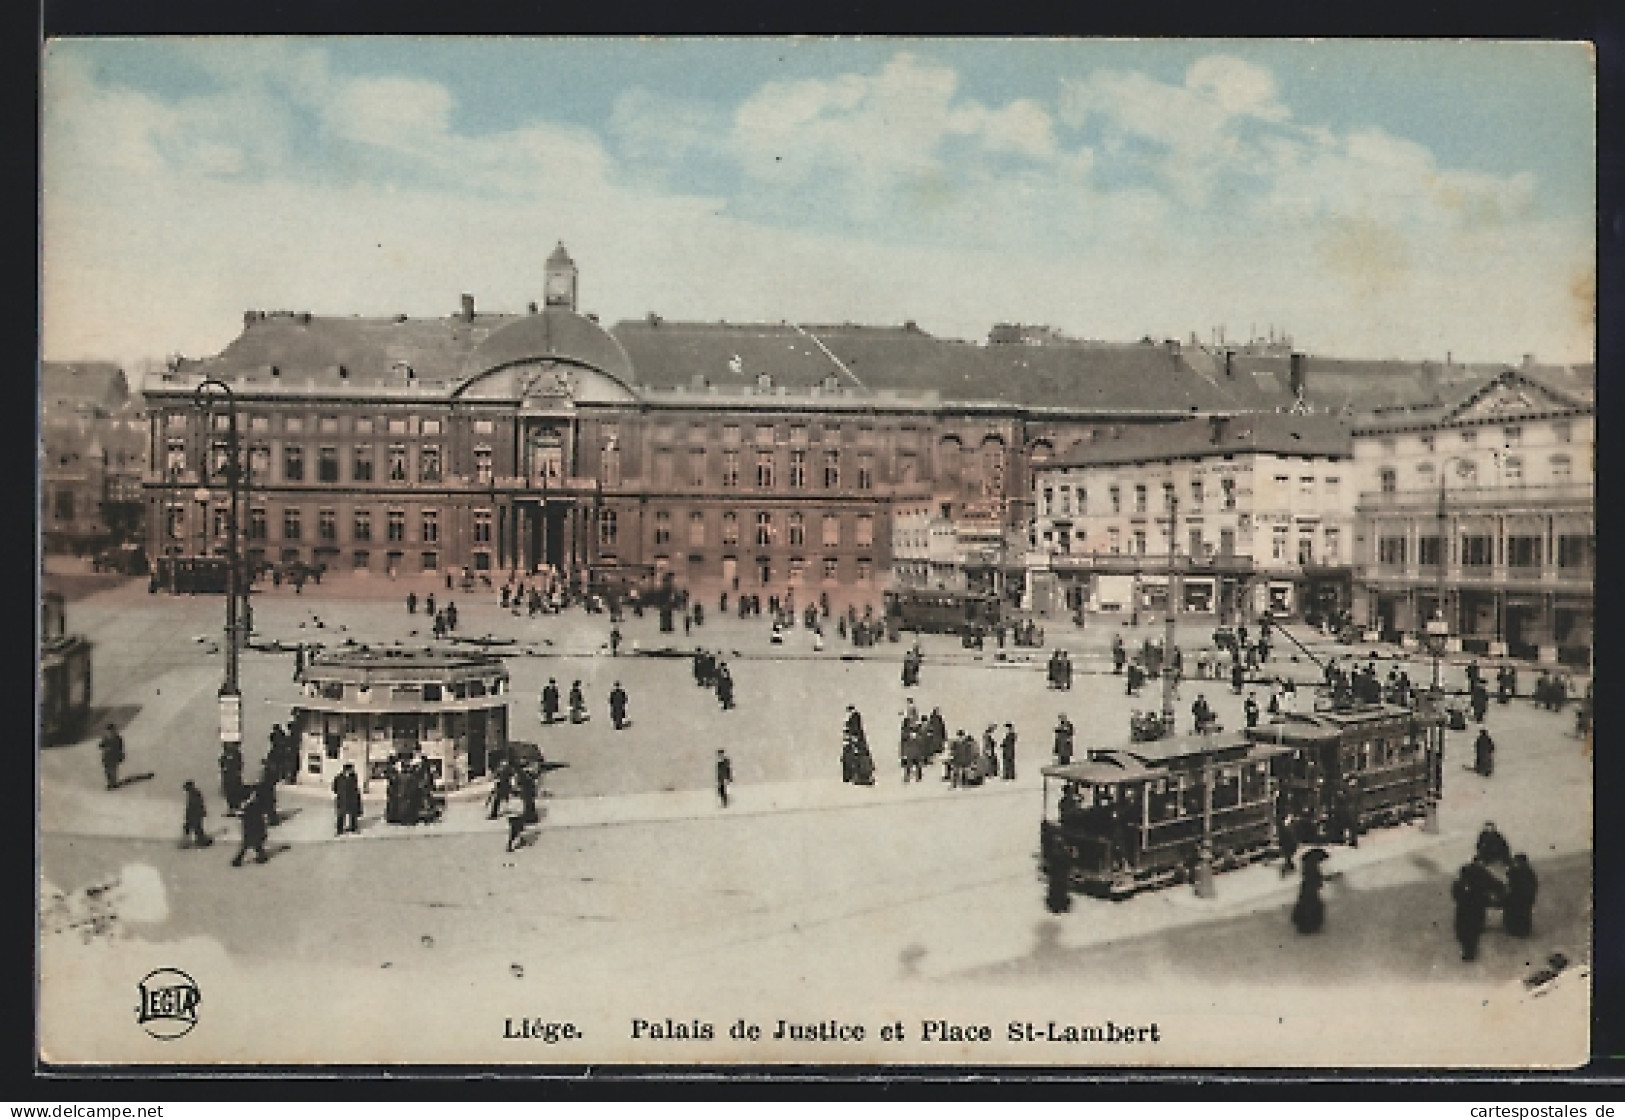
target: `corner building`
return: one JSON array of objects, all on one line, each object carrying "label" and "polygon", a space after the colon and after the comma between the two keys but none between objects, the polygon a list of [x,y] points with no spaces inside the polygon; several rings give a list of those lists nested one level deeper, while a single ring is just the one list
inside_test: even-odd
[{"label": "corner building", "polygon": [[207,417],[194,405],[197,386],[209,376],[230,385],[250,490],[243,535],[251,564],[314,564],[339,577],[430,582],[462,568],[499,580],[549,569],[579,588],[598,581],[650,586],[666,580],[707,597],[720,591],[829,597],[834,605],[877,603],[892,570],[893,510],[926,511],[954,526],[971,585],[1020,595],[1035,462],[1138,425],[1283,406],[1289,399],[1242,378],[1225,379],[1175,342],[984,345],[937,339],[914,326],[668,323],[655,314],[606,330],[578,309],[578,270],[561,244],[543,266],[544,299],[523,314],[481,314],[466,294],[456,315],[433,319],[336,317],[248,311],[240,336],[213,358],[180,361],[144,381],[150,440],[145,491],[151,556],[225,555],[227,416],[218,402]]}]

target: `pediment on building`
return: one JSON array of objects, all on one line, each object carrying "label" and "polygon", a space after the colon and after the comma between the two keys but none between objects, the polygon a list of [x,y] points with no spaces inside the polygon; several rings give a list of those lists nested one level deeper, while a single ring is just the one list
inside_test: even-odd
[{"label": "pediment on building", "polygon": [[1516,420],[1521,417],[1547,415],[1585,410],[1584,402],[1510,371],[1480,389],[1450,412],[1446,419],[1451,422]]},{"label": "pediment on building", "polygon": [[627,403],[636,400],[635,394],[624,384],[608,374],[568,362],[545,359],[532,359],[514,363],[474,378],[463,387],[460,395],[466,398],[515,401],[524,409],[548,411],[571,407],[577,403]]}]

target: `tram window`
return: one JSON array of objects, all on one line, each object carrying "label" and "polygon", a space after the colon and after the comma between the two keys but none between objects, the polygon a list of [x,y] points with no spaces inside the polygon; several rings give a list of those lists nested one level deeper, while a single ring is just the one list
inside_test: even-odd
[{"label": "tram window", "polygon": [[334,681],[336,682],[323,682],[320,686],[320,695],[324,698],[337,700],[343,698],[343,683]]},{"label": "tram window", "polygon": [[1241,786],[1242,800],[1249,803],[1261,800],[1264,795],[1264,775],[1262,766],[1256,763],[1245,765],[1242,771],[1242,782]]},{"label": "tram window", "polygon": [[486,686],[484,681],[480,680],[472,680],[467,683],[467,693],[470,698],[474,698],[483,697],[486,693]]},{"label": "tram window", "polygon": [[456,682],[453,686],[453,697],[456,699],[466,699],[468,695],[466,682]]},{"label": "tram window", "polygon": [[442,699],[443,689],[439,683],[428,683],[423,686],[423,700],[431,702],[439,701]]},{"label": "tram window", "polygon": [[1201,816],[1203,810],[1201,789],[1193,784],[1188,784],[1182,781],[1180,792],[1180,811],[1182,816],[1191,817]]},{"label": "tram window", "polygon": [[1218,771],[1215,777],[1213,796],[1214,808],[1219,809],[1233,807],[1240,803],[1240,776],[1235,772],[1226,768]]}]

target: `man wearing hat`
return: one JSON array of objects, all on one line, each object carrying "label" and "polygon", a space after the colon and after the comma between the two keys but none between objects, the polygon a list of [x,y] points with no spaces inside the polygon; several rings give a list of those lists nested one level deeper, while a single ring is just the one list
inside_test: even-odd
[{"label": "man wearing hat", "polygon": [[611,719],[613,726],[616,731],[622,730],[626,722],[628,697],[620,682],[616,680],[608,698]]},{"label": "man wearing hat", "polygon": [[362,801],[359,780],[352,763],[346,761],[340,774],[331,783],[335,798],[336,835],[343,835],[346,831],[359,832],[358,821],[362,806]]},{"label": "man wearing hat", "polygon": [[198,848],[210,846],[212,839],[204,830],[204,821],[206,810],[201,792],[192,780],[188,779],[183,784],[186,799],[184,812],[183,835]]},{"label": "man wearing hat", "polygon": [[1004,726],[1005,732],[1001,746],[1002,761],[1001,776],[1003,780],[1014,780],[1016,776],[1016,754],[1017,736],[1012,724],[1007,721]]}]

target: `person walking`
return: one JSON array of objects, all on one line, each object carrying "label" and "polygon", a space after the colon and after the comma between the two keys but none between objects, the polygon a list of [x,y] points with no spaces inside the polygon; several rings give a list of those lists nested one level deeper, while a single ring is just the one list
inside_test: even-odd
[{"label": "person walking", "polygon": [[1481,729],[1474,743],[1474,771],[1480,775],[1487,778],[1493,776],[1495,744],[1486,727]]},{"label": "person walking", "polygon": [[609,709],[612,723],[615,730],[620,732],[626,724],[628,697],[620,682],[616,681],[613,686],[608,698]]},{"label": "person walking", "polygon": [[729,807],[729,785],[733,779],[731,763],[724,750],[718,749],[716,753],[715,774],[717,792],[721,808]]},{"label": "person walking", "polygon": [[1054,736],[1054,755],[1058,765],[1069,765],[1073,756],[1075,731],[1072,724],[1063,712],[1058,718]]},{"label": "person walking", "polygon": [[569,721],[573,724],[578,724],[586,721],[587,717],[585,703],[580,680],[578,679],[573,682],[568,695],[569,713]]},{"label": "person walking", "polygon": [[346,832],[359,832],[359,817],[363,806],[359,780],[352,762],[346,762],[333,782],[336,829],[335,835],[342,835]]},{"label": "person walking", "polygon": [[716,692],[721,708],[725,711],[732,710],[734,706],[734,686],[730,671],[725,663],[719,663],[716,672]]},{"label": "person walking", "polygon": [[243,760],[240,747],[237,743],[228,743],[223,746],[218,765],[221,777],[221,788],[223,797],[227,805],[227,816],[236,816],[245,798],[245,788],[243,780]]},{"label": "person walking", "polygon": [[498,767],[494,776],[492,791],[488,796],[487,802],[489,809],[487,820],[495,820],[500,815],[508,799],[512,796],[513,772],[511,765],[507,762],[503,762]]},{"label": "person walking", "polygon": [[118,788],[119,783],[118,770],[125,758],[125,748],[123,739],[113,723],[109,723],[99,743],[100,758],[105,777],[106,789],[111,790]]},{"label": "person walking", "polygon": [[264,846],[267,838],[267,822],[264,808],[257,790],[243,806],[240,813],[241,839],[239,850],[231,862],[233,867],[240,867],[246,854],[252,850],[256,855],[256,862],[263,863],[268,859]]},{"label": "person walking", "polygon": [[1001,743],[1001,769],[995,774],[1008,781],[1016,779],[1016,764],[1017,734],[1011,722],[1005,722],[1005,733]]},{"label": "person walking", "polygon": [[1120,634],[1113,635],[1111,652],[1114,666],[1114,675],[1122,675],[1126,660],[1126,652],[1122,638]]},{"label": "person walking", "polygon": [[555,679],[550,678],[542,690],[540,699],[543,724],[551,724],[556,722],[560,705],[560,698],[559,689]]},{"label": "person walking", "polygon": [[612,627],[609,634],[609,643],[612,656],[618,656],[619,651],[622,641],[622,636],[618,627]]},{"label": "person walking", "polygon": [[997,724],[989,724],[985,730],[982,739],[981,764],[981,773],[986,777],[997,777],[999,772],[999,761],[995,733],[997,728]]},{"label": "person walking", "polygon": [[268,754],[262,763],[261,775],[256,787],[256,794],[263,818],[267,825],[275,825],[281,822],[276,810],[276,795],[277,775],[274,759]]},{"label": "person walking", "polygon": [[406,598],[406,604],[409,615],[416,615],[417,599],[415,592],[409,592]]},{"label": "person walking", "polygon": [[1490,876],[1487,870],[1475,855],[1474,860],[1462,867],[1451,889],[1452,898],[1455,904],[1454,929],[1464,962],[1477,960],[1480,939],[1486,923],[1488,900],[1487,880]]},{"label": "person walking", "polygon": [[1513,858],[1506,875],[1506,889],[1503,907],[1503,927],[1509,935],[1528,938],[1532,932],[1532,912],[1538,890],[1538,881],[1525,853],[1518,853]]},{"label": "person walking", "polygon": [[522,824],[532,824],[539,823],[539,814],[536,803],[539,789],[538,773],[527,764],[518,768],[515,777],[515,782],[522,805],[520,817]]},{"label": "person walking", "polygon": [[1233,659],[1231,669],[1231,681],[1232,691],[1238,695],[1243,694],[1245,683],[1245,671],[1243,665],[1239,659]]},{"label": "person walking", "polygon": [[1249,692],[1244,703],[1244,711],[1246,727],[1251,728],[1257,727],[1260,716],[1260,712],[1255,693]]},{"label": "person walking", "polygon": [[183,835],[186,841],[199,848],[207,847],[213,843],[212,837],[204,830],[204,821],[207,813],[202,793],[193,781],[189,779],[183,783],[185,799],[183,826]]}]

